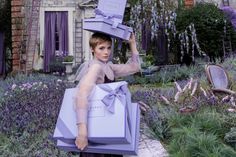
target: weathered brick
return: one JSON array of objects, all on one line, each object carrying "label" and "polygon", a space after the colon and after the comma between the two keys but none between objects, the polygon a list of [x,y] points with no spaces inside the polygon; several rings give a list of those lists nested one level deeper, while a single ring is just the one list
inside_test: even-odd
[{"label": "weathered brick", "polygon": [[23,29],[23,25],[21,24],[13,24],[12,26],[12,30],[22,30]]},{"label": "weathered brick", "polygon": [[[19,53],[13,53],[12,56],[13,59],[18,60],[20,59]],[[19,49],[15,50],[19,52]]]},{"label": "weathered brick", "polygon": [[22,6],[23,4],[23,0],[12,0],[11,3],[12,6]]},{"label": "weathered brick", "polygon": [[13,59],[12,64],[13,62],[13,67],[16,66],[18,66],[18,68],[14,67],[17,69],[19,69],[19,65],[20,61],[19,59]]},{"label": "weathered brick", "polygon": [[18,17],[22,17],[23,18],[24,17],[24,13],[18,12],[15,12],[11,13],[11,15],[12,18]]},{"label": "weathered brick", "polygon": [[22,7],[20,6],[13,6],[12,8],[11,6],[11,11],[14,12],[21,12]]},{"label": "weathered brick", "polygon": [[22,36],[23,34],[23,30],[12,30],[12,36]]},{"label": "weathered brick", "polygon": [[23,18],[12,18],[11,20],[12,24],[22,24],[23,20]]},{"label": "weathered brick", "polygon": [[13,42],[12,44],[12,48],[17,48],[21,47],[21,42]]},{"label": "weathered brick", "polygon": [[[14,57],[14,53],[15,54],[19,54],[20,53],[20,49],[18,48],[13,48],[12,53]],[[18,58],[14,58],[13,56],[13,59],[19,59],[19,56],[15,56],[16,57]]]},{"label": "weathered brick", "polygon": [[12,41],[14,42],[15,41],[20,42],[18,41],[22,41],[22,36],[12,36]]}]

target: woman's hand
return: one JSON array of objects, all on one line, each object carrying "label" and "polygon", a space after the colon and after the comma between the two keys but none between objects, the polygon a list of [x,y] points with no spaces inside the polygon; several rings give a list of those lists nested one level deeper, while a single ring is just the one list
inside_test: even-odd
[{"label": "woman's hand", "polygon": [[130,44],[136,44],[135,36],[134,33],[132,33],[128,42]]},{"label": "woman's hand", "polygon": [[132,33],[128,42],[130,46],[130,49],[132,53],[138,53],[137,49],[135,36],[134,33]]},{"label": "woman's hand", "polygon": [[79,124],[78,125],[78,132],[79,132],[77,137],[76,138],[75,143],[78,149],[80,149],[82,151],[86,148],[88,144],[87,131],[87,125],[85,123],[81,123]]}]

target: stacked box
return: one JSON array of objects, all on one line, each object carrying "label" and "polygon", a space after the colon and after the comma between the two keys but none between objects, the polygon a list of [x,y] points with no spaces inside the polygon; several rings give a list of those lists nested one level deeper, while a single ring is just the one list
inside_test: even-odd
[{"label": "stacked box", "polygon": [[[89,143],[89,144],[85,150],[82,151],[84,152],[96,153],[109,154],[128,155],[137,155],[138,153],[139,132],[140,122],[140,111],[137,103],[133,103],[132,105],[131,103],[132,108],[131,123],[131,142],[127,144],[97,144]],[[70,144],[60,141],[62,140],[57,140],[57,146],[61,149],[71,152],[80,152],[80,150],[74,145],[76,144]]]},{"label": "stacked box", "polygon": [[133,31],[132,28],[122,24],[124,13],[125,8],[127,0],[118,0],[120,1],[114,0],[99,0],[98,6],[95,10],[95,14],[96,14],[95,18],[85,19],[83,21],[83,29],[96,32],[100,32],[108,34],[114,37],[120,38],[125,40],[129,40],[130,36]]},{"label": "stacked box", "polygon": [[[127,87],[127,82],[122,81],[113,83],[96,85],[93,90],[90,96],[89,101],[89,105],[90,107],[88,115],[88,140],[94,143],[111,144],[131,143],[131,131],[130,116],[132,111],[131,104],[131,100],[130,93]],[[69,88],[71,89],[66,89],[57,122],[53,137],[67,143],[74,143],[75,139],[78,134],[78,129],[76,125],[76,114],[75,110],[74,99],[76,92],[76,88]],[[105,102],[106,98],[111,99],[113,98],[112,102]],[[114,111],[108,111],[113,108]]]}]

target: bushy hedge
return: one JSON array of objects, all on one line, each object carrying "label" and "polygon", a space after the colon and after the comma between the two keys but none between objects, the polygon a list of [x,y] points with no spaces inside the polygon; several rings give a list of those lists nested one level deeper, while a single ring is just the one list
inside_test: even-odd
[{"label": "bushy hedge", "polygon": [[[189,24],[193,23],[195,27],[198,41],[201,49],[210,57],[211,61],[215,61],[215,58],[223,57],[223,47],[224,27],[224,21],[226,20],[226,24],[228,33],[232,35],[232,39],[235,34],[235,33],[229,20],[226,19],[224,14],[215,4],[211,3],[197,3],[196,6],[191,9],[181,9],[177,11],[177,17],[176,26],[178,31],[184,31],[189,25]],[[235,45],[235,41],[234,39],[233,41],[233,45]]]}]

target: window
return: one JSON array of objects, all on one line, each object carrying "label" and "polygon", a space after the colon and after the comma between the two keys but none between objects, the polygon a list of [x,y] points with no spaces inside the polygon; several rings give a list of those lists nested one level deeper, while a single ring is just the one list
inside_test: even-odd
[{"label": "window", "polygon": [[[75,9],[74,7],[41,7],[40,10],[40,55],[43,56],[45,52],[44,53],[45,41],[45,36],[49,35],[47,34],[45,34],[45,27],[41,27],[41,26],[45,26],[45,16],[46,12],[68,12],[68,41],[68,49],[69,55],[73,55],[74,49],[74,44],[73,25],[73,20]],[[57,34],[59,35],[60,34],[60,30],[57,30],[58,33],[55,33],[54,34],[56,39],[55,40],[60,43],[59,39],[60,38],[56,37]],[[58,45],[57,43],[57,48],[56,48],[57,50],[60,49],[60,44]],[[59,49],[58,47],[59,45]]]},{"label": "window", "polygon": [[55,51],[56,55],[59,55],[59,31],[57,27],[57,24],[55,27]]},{"label": "window", "polygon": [[229,5],[229,0],[222,0],[223,6],[229,6],[230,4]]}]

